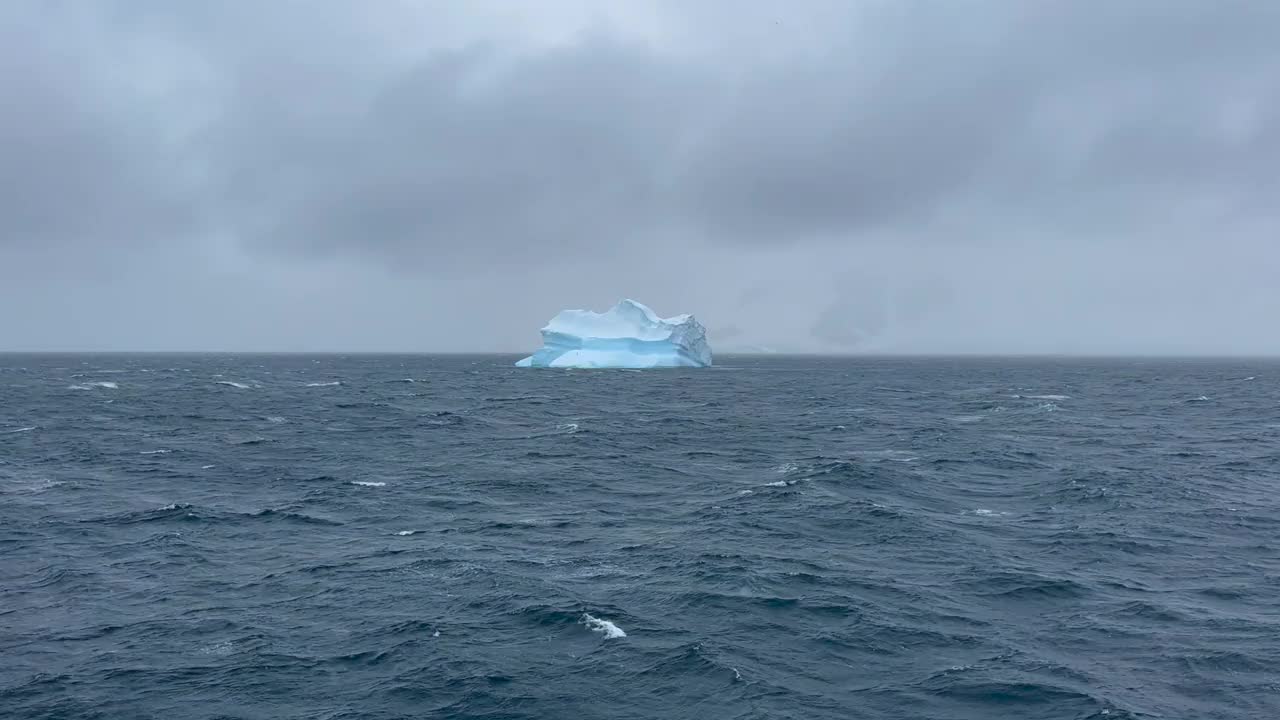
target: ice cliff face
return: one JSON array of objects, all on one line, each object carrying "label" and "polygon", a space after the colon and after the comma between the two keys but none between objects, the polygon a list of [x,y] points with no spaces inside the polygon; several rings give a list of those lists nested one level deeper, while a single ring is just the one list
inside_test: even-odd
[{"label": "ice cliff face", "polygon": [[623,300],[603,314],[585,310],[565,310],[556,315],[542,330],[543,347],[530,356],[515,364],[522,367],[643,368],[672,367],[706,367],[712,365],[712,353],[707,343],[705,328],[690,315],[686,314],[663,319],[646,306],[633,300]]}]

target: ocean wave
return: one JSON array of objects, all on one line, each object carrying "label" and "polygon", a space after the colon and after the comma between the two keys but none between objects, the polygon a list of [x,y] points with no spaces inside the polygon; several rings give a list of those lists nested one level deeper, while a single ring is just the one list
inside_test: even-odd
[{"label": "ocean wave", "polygon": [[387,482],[375,481],[350,481],[349,485],[350,484],[359,486],[370,487],[382,487],[386,486]]},{"label": "ocean wave", "polygon": [[37,426],[29,426],[10,430],[0,431],[0,434],[14,434],[25,433],[33,431],[37,429]]},{"label": "ocean wave", "polygon": [[15,482],[0,485],[0,492],[30,494],[38,494],[62,485],[66,484],[65,481],[61,481],[44,478],[32,480],[18,480]]},{"label": "ocean wave", "polygon": [[[11,682],[3,704],[14,717],[136,715],[168,708],[175,682],[198,695],[278,699],[282,715],[340,719],[405,715],[591,717],[616,715],[750,717],[1127,718],[1273,717],[1276,703],[1267,563],[1280,518],[1268,470],[1278,460],[1275,374],[1259,364],[926,360],[751,360],[737,373],[527,376],[507,371],[505,360],[435,358],[405,357],[219,356],[184,359],[191,372],[137,374],[174,359],[132,358],[118,390],[66,391],[80,361],[27,359],[31,374],[0,374],[0,433],[39,426],[21,435],[0,434],[0,548],[6,597],[0,622],[20,631],[4,649],[11,666],[41,669]],[[48,648],[83,645],[89,661],[48,665]],[[260,381],[258,391],[215,387],[214,380]],[[870,391],[877,384],[929,389],[928,393]],[[381,383],[404,374],[426,379],[411,387]],[[1070,389],[1072,401],[1031,397]],[[1197,389],[1214,401],[1183,406]],[[341,377],[347,387],[304,387]]]},{"label": "ocean wave", "polygon": [[593,631],[604,635],[605,639],[616,639],[628,637],[622,629],[612,622],[606,619],[597,618],[586,612],[583,616],[583,623]]},{"label": "ocean wave", "polygon": [[339,381],[330,381],[326,382],[314,382],[306,383],[304,387],[328,387],[341,386],[343,382]]},{"label": "ocean wave", "polygon": [[286,522],[313,525],[340,526],[344,524],[340,521],[292,511],[268,508],[263,510],[245,515],[245,517],[257,520],[278,520]]},{"label": "ocean wave", "polygon": [[220,380],[222,381],[215,381],[215,384],[240,389],[253,389],[254,385],[246,383],[234,381]]},{"label": "ocean wave", "polygon": [[110,389],[114,390],[119,388],[118,383],[109,381],[99,381],[95,382],[92,382],[80,384],[75,384],[69,385],[67,389],[74,390],[91,390],[95,388]]},{"label": "ocean wave", "polygon": [[555,398],[547,395],[516,395],[514,396],[505,396],[485,397],[483,401],[489,403],[514,403],[523,402],[531,404],[538,404],[546,402],[554,402]]},{"label": "ocean wave", "polygon": [[169,454],[173,452],[172,450],[168,449],[159,449],[155,450],[139,451],[139,455],[158,455]]}]

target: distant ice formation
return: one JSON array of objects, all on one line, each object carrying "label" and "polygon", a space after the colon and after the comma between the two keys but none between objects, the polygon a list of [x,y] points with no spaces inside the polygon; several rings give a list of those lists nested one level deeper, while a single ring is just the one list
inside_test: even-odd
[{"label": "distant ice formation", "polygon": [[563,310],[541,330],[544,347],[515,364],[521,367],[630,368],[687,367],[706,367],[712,365],[712,351],[707,343],[705,328],[689,313],[661,319],[650,308],[633,300],[625,299],[604,313],[581,310]]}]

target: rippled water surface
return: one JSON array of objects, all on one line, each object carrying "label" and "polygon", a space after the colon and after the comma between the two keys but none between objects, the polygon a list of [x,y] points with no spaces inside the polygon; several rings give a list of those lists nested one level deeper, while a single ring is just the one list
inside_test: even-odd
[{"label": "rippled water surface", "polygon": [[516,370],[505,357],[351,356],[0,356],[0,716],[7,718],[982,718],[1280,718],[1280,365],[1265,362],[725,358],[713,369],[639,372]]}]

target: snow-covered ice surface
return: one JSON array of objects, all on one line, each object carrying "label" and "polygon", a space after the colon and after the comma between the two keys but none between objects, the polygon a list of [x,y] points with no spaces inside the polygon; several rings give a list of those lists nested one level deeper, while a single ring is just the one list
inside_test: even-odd
[{"label": "snow-covered ice surface", "polygon": [[690,314],[662,318],[641,303],[626,298],[604,313],[582,310],[563,310],[541,330],[544,347],[515,364],[522,367],[634,368],[681,367],[706,367],[712,365],[712,352],[707,342],[705,328]]}]

